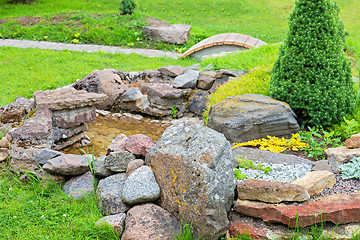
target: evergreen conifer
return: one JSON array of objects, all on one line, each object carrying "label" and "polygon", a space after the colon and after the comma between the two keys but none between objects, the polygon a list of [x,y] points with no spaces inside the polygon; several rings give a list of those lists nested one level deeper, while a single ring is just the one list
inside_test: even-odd
[{"label": "evergreen conifer", "polygon": [[343,116],[352,112],[354,104],[355,96],[351,75],[350,63],[343,50],[344,46],[344,28],[342,23],[339,18],[339,9],[337,5],[329,0],[297,0],[296,5],[290,16],[289,25],[289,30],[286,40],[282,45],[279,52],[279,57],[276,61],[272,70],[272,76],[270,82],[270,94],[276,99],[287,102],[292,108],[298,116],[300,121],[307,123],[305,124],[328,126],[341,120]]}]

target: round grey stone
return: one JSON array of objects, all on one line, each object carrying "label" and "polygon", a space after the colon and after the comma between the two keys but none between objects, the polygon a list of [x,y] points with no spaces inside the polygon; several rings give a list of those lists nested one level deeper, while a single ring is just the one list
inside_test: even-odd
[{"label": "round grey stone", "polygon": [[151,169],[147,166],[142,166],[129,175],[129,176],[126,180],[124,185],[122,194],[122,198],[125,203],[132,204],[137,204],[155,201],[160,197],[160,188],[156,181],[154,174]]}]

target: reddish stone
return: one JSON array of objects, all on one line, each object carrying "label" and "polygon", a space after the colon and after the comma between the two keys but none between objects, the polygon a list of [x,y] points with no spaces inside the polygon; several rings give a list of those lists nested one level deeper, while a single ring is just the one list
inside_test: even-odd
[{"label": "reddish stone", "polygon": [[40,91],[42,90],[35,91],[34,95],[35,103],[38,108],[48,108],[52,110],[72,109],[85,107],[86,106],[92,106],[102,102],[106,99],[106,95],[102,94],[90,93],[83,90],[77,90],[71,87],[67,87],[59,89],[53,90]]},{"label": "reddish stone", "polygon": [[179,89],[174,88],[168,84],[160,83],[143,83],[141,86],[141,91],[147,93],[148,95],[161,97],[164,98],[178,98],[182,97],[183,93],[183,91]]},{"label": "reddish stone", "polygon": [[141,159],[135,159],[131,161],[130,161],[127,166],[126,172],[127,176],[128,176],[137,169],[144,165],[144,161]]},{"label": "reddish stone", "polygon": [[92,122],[96,117],[96,113],[95,108],[94,106],[90,107],[86,107],[74,109],[69,110],[69,109],[62,110],[58,111],[53,111],[52,116],[53,114],[52,120],[53,118],[53,125],[54,127],[65,128],[69,128],[78,126],[84,123]]},{"label": "reddish stone", "polygon": [[167,65],[169,66],[165,66],[158,69],[158,71],[167,76],[174,77],[178,76],[183,74],[185,70],[185,68],[181,66],[171,65]]},{"label": "reddish stone", "polygon": [[106,155],[108,155],[112,152],[117,152],[126,151],[125,144],[125,140],[126,142],[127,136],[124,134],[120,134],[114,139],[108,148],[107,151]]},{"label": "reddish stone", "polygon": [[22,122],[23,120],[27,118],[31,111],[35,110],[34,102],[35,101],[31,100],[21,97],[17,97],[14,102],[8,105],[1,107],[0,108],[0,122],[5,124],[8,123]]},{"label": "reddish stone", "polygon": [[127,138],[125,142],[125,146],[126,150],[136,155],[140,155],[145,156],[148,152],[155,144],[155,142],[149,137],[142,134],[137,134]]},{"label": "reddish stone", "polygon": [[229,228],[229,232],[232,237],[236,237],[240,235],[247,235],[251,237],[251,239],[267,239],[266,233],[264,230],[256,228],[248,224],[240,222],[234,222]]},{"label": "reddish stone", "polygon": [[246,201],[238,200],[234,206],[234,210],[237,212],[248,216],[260,218],[267,222],[276,222],[285,224],[293,228],[297,226],[300,227],[305,227],[319,222],[328,221],[337,224],[341,224],[360,221],[360,193],[356,193],[351,195],[343,194],[333,195],[311,200],[307,204],[300,206],[280,204],[278,205],[252,201]]},{"label": "reddish stone", "polygon": [[180,232],[180,227],[175,217],[171,216],[169,212],[158,206],[149,202],[148,204],[138,205],[132,208],[128,211],[127,216],[125,222],[125,229],[123,234],[121,240],[171,240]]},{"label": "reddish stone", "polygon": [[360,133],[353,135],[348,139],[345,142],[345,146],[349,148],[360,148]]}]

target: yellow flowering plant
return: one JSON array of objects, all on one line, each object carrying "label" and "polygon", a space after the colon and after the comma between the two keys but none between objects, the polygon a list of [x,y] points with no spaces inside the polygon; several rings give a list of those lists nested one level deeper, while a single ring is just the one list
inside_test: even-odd
[{"label": "yellow flowering plant", "polygon": [[301,141],[300,135],[297,133],[292,135],[291,139],[280,138],[272,136],[267,136],[267,139],[263,138],[241,143],[234,143],[232,148],[250,146],[259,147],[260,150],[267,150],[272,152],[279,153],[283,152],[287,150],[298,151],[303,148],[307,148],[307,143]]}]

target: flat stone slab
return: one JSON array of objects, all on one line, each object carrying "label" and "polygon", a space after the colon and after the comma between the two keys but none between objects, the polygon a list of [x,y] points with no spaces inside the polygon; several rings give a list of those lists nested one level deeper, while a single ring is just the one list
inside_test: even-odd
[{"label": "flat stone slab", "polygon": [[346,146],[342,146],[340,147],[327,149],[324,151],[331,166],[334,172],[335,171],[336,172],[339,165],[349,162],[352,158],[356,157],[360,157],[360,148],[347,148]]},{"label": "flat stone slab", "polygon": [[88,156],[83,155],[65,154],[48,160],[43,166],[43,169],[48,172],[56,174],[64,175],[68,175],[72,176],[82,174],[88,171],[89,169],[88,160]]},{"label": "flat stone slab", "polygon": [[303,187],[307,190],[310,195],[311,197],[320,193],[326,188],[332,188],[336,182],[335,176],[334,173],[327,171],[315,171],[311,172],[308,172],[304,177],[293,182],[292,183]]},{"label": "flat stone slab", "polygon": [[53,90],[49,90],[43,91],[39,90],[34,93],[34,98],[35,104],[37,108],[48,108],[52,110],[57,110],[70,109],[81,108],[87,106],[92,106],[100,103],[106,99],[107,95],[103,94],[90,93],[86,91],[82,90],[77,90],[71,87],[66,87],[61,89]]},{"label": "flat stone slab", "polygon": [[144,83],[142,84],[141,85],[141,90],[142,92],[146,92],[148,95],[155,96],[163,98],[181,98],[183,94],[183,91],[179,89],[174,88],[168,84],[160,83]]},{"label": "flat stone slab", "polygon": [[173,65],[166,65],[168,66],[164,66],[158,69],[158,71],[167,76],[174,77],[176,77],[183,74],[185,70],[185,68],[181,66]]},{"label": "flat stone slab", "polygon": [[147,49],[131,48],[133,49],[111,46],[107,46],[88,44],[69,44],[53,42],[43,41],[20,40],[6,39],[0,39],[0,46],[7,46],[23,48],[34,48],[43,49],[60,50],[64,50],[86,52],[98,52],[100,51],[110,53],[120,53],[128,55],[133,53],[146,56],[151,58],[158,57],[167,57],[175,59],[180,58],[181,54],[173,52],[167,52],[159,50]]},{"label": "flat stone slab", "polygon": [[292,228],[297,226],[301,228],[325,221],[331,222],[335,224],[342,224],[360,221],[360,193],[349,194],[351,195],[344,194],[332,195],[311,200],[302,206],[279,204],[269,204],[260,202],[243,200],[237,200],[234,206],[234,210],[239,213],[244,215],[258,218],[262,218],[266,222],[275,222],[285,224]]},{"label": "flat stone slab", "polygon": [[269,203],[279,203],[285,201],[305,201],[310,199],[310,196],[305,187],[293,184],[281,182],[271,182],[253,179],[249,179],[237,184],[237,189],[238,199],[251,200],[256,200]]}]

